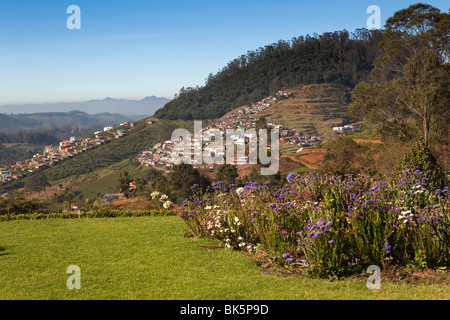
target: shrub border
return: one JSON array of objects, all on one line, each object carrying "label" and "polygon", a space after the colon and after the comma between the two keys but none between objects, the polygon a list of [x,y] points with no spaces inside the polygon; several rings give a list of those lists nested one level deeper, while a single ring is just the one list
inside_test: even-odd
[{"label": "shrub border", "polygon": [[43,213],[21,214],[10,214],[0,215],[0,221],[29,220],[56,219],[58,218],[63,219],[90,218],[104,218],[127,217],[161,216],[176,216],[177,212],[170,210],[140,210],[136,211],[128,210],[93,210],[95,211],[90,211],[78,213],[77,212],[55,213]]}]

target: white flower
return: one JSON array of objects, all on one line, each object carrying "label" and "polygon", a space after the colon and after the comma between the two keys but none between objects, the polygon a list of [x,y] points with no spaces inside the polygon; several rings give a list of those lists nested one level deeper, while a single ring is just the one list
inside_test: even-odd
[{"label": "white flower", "polygon": [[244,188],[242,187],[240,187],[236,189],[236,192],[239,196],[244,190]]},{"label": "white flower", "polygon": [[160,201],[161,202],[165,202],[168,198],[168,196],[164,194],[164,195],[161,196]]},{"label": "white flower", "polygon": [[206,205],[205,210],[211,210],[212,208],[212,206],[207,206]]},{"label": "white flower", "polygon": [[152,193],[151,194],[152,199],[154,199],[159,196],[160,193],[157,191],[155,191]]},{"label": "white flower", "polygon": [[172,207],[173,203],[170,201],[166,201],[165,203],[164,201],[163,207],[166,209],[170,209]]}]

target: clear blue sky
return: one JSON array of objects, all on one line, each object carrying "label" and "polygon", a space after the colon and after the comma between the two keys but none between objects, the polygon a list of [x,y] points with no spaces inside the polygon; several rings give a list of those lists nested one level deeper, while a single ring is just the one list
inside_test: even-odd
[{"label": "clear blue sky", "polygon": [[[296,36],[340,30],[352,31],[364,27],[369,16],[366,12],[368,5],[379,5],[382,23],[396,11],[407,7],[417,1],[370,0],[316,1],[216,0],[155,1],[151,0],[49,0],[45,1],[27,0],[0,0],[0,104],[12,104],[36,102],[79,101],[109,97],[138,99],[151,95],[162,96],[170,98],[182,87],[202,85],[209,73],[216,73],[231,60],[247,52],[282,39],[289,40]],[[81,8],[81,30],[70,30],[65,26],[70,14],[66,13],[67,7],[73,4]],[[445,11],[449,9],[449,0],[423,1]]]}]

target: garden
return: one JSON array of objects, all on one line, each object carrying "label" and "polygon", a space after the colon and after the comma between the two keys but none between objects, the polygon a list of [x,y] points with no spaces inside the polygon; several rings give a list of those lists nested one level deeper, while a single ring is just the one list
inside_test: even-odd
[{"label": "garden", "polygon": [[340,278],[364,273],[369,266],[378,266],[385,274],[393,273],[397,270],[432,270],[445,273],[450,263],[450,223],[449,206],[450,188],[435,189],[427,185],[428,178],[419,170],[402,170],[395,179],[379,181],[364,175],[350,175],[326,177],[316,173],[302,175],[291,173],[287,175],[288,186],[284,188],[271,189],[267,183],[247,182],[244,187],[219,181],[203,191],[196,185],[192,186],[193,196],[185,199],[183,211],[180,215],[193,236],[219,240],[224,247],[267,257],[260,267],[267,273],[276,267],[320,278]]}]

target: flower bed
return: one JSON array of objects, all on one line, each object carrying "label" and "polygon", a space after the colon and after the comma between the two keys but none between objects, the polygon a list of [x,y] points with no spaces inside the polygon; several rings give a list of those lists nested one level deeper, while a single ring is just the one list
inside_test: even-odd
[{"label": "flower bed", "polygon": [[426,179],[420,171],[401,171],[397,178],[389,181],[376,181],[366,176],[326,177],[311,173],[306,178],[292,173],[287,176],[289,187],[272,191],[267,184],[259,185],[251,181],[242,187],[231,185],[226,188],[222,181],[214,185],[204,194],[194,187],[195,195],[185,201],[185,211],[181,216],[194,236],[218,239],[227,247],[250,252],[268,252],[271,262],[288,267],[297,267],[317,276],[342,276],[363,272],[370,264],[385,268],[392,266],[407,266],[417,268],[446,268],[450,261],[450,242],[449,189],[427,190]]}]

